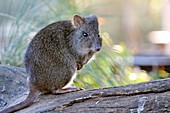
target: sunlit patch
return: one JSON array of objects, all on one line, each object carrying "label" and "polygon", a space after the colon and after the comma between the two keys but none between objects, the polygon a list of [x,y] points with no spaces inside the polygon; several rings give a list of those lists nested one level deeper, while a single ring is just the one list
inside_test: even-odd
[{"label": "sunlit patch", "polygon": [[123,48],[121,45],[114,45],[113,48],[115,51],[120,53],[123,52],[124,49]]},{"label": "sunlit patch", "polygon": [[137,79],[137,74],[136,73],[132,73],[129,75],[129,79],[133,81]]},{"label": "sunlit patch", "polygon": [[145,71],[141,71],[139,74],[139,79],[141,79],[143,81],[150,80],[150,78],[146,72]]},{"label": "sunlit patch", "polygon": [[150,42],[154,43],[155,44],[169,44],[170,42],[170,37],[169,39],[170,35],[170,32],[168,31],[154,31],[149,34],[149,38]]}]

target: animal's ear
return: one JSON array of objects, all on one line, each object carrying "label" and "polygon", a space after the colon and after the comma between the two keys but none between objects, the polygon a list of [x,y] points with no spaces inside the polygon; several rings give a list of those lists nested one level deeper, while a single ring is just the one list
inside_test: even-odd
[{"label": "animal's ear", "polygon": [[72,18],[72,23],[75,28],[77,28],[81,26],[83,23],[84,25],[85,19],[79,15],[74,15],[73,20]]},{"label": "animal's ear", "polygon": [[92,20],[97,21],[98,21],[98,19],[96,15],[92,14],[88,16],[91,17]]}]

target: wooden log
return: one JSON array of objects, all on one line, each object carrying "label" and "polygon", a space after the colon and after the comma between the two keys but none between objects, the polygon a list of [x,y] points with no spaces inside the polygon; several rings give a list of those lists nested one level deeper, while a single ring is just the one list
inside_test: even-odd
[{"label": "wooden log", "polygon": [[[34,104],[22,110],[18,111],[18,113],[37,113],[41,112],[60,113],[96,113],[112,112],[115,113],[169,113],[170,111],[170,79],[162,79],[160,80],[152,81],[148,82],[130,85],[124,86],[104,88],[85,90],[58,95],[49,94],[45,95],[41,95],[34,103]],[[18,102],[23,101],[26,96],[27,91],[25,85],[26,84],[21,84],[18,82],[16,86],[14,85],[9,86],[7,87],[12,87],[11,89],[19,91],[18,95],[14,96],[10,96],[11,94],[15,92],[9,93],[12,92],[8,89],[3,89],[3,91],[1,91],[0,99],[0,103],[7,103],[6,105],[0,106],[1,110],[9,106],[17,103]],[[0,66],[0,71],[1,73],[3,68],[8,74],[0,73],[0,78],[3,76],[8,75],[6,79],[2,82],[5,83],[7,79],[11,77],[11,75],[15,73],[17,75],[19,74],[19,70],[23,72],[24,69],[16,68],[14,67]],[[23,79],[19,81],[21,81],[24,83],[26,83],[22,81],[24,81],[25,75],[23,75]],[[12,84],[16,79],[10,83]],[[2,88],[2,85],[0,85],[0,88]],[[20,85],[20,87],[16,87],[18,85]],[[10,99],[6,97],[11,97]],[[8,96],[4,96],[7,95],[8,93]],[[4,97],[6,98],[1,98]],[[12,101],[15,100],[17,101]]]}]

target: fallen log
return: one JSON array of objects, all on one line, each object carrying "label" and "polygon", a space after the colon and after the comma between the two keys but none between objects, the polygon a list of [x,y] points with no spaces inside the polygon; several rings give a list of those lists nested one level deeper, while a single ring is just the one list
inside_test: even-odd
[{"label": "fallen log", "polygon": [[[59,95],[55,95],[51,94],[41,95],[34,103],[34,104],[22,110],[18,111],[18,113],[38,113],[42,112],[61,113],[79,113],[77,112],[84,113],[101,113],[105,112],[122,113],[170,113],[170,79],[162,79],[158,80],[142,83],[130,85],[114,87],[104,88],[85,90],[74,92]],[[0,110],[24,100],[26,97],[28,92],[27,88],[25,84],[26,78],[25,71],[23,68],[19,68],[7,66],[0,66]]]}]

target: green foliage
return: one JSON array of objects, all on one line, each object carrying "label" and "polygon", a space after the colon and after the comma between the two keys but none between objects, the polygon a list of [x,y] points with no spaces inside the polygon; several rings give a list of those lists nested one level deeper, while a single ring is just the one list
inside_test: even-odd
[{"label": "green foliage", "polygon": [[130,81],[126,72],[129,66],[132,62],[132,57],[126,49],[122,43],[121,47],[120,45],[115,45],[114,47],[111,40],[108,36],[107,33],[104,33],[102,37],[103,37],[103,46],[101,51],[96,55],[96,59],[92,61],[88,64],[84,65],[83,69],[78,73],[77,78],[75,82],[76,85],[80,87],[86,88],[90,88],[107,87],[112,86],[125,85],[130,83]]},{"label": "green foliage", "polygon": [[118,45],[114,45],[111,39],[108,34],[109,33],[103,33],[102,38],[103,36],[103,46],[101,51],[96,55],[96,59],[92,61],[88,64],[84,65],[83,69],[78,72],[77,78],[75,81],[75,85],[86,89],[92,88],[107,87],[124,85],[137,83],[142,82],[146,82],[146,81],[158,79],[162,78],[166,78],[170,75],[163,69],[155,69],[150,72],[145,72],[147,71],[142,70],[138,67],[133,67],[133,57],[127,49],[125,45],[122,43]]}]

